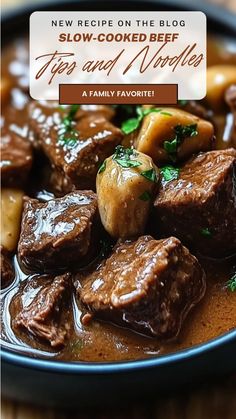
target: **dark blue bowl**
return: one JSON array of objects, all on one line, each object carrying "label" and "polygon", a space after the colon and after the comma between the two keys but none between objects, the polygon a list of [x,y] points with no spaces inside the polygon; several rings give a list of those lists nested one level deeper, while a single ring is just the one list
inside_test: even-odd
[{"label": "dark blue bowl", "polygon": [[[104,406],[117,402],[122,403],[129,402],[133,399],[140,400],[150,397],[156,397],[161,393],[176,391],[206,379],[213,379],[221,375],[236,372],[236,329],[206,343],[175,353],[155,358],[130,362],[98,363],[73,363],[38,359],[32,358],[2,349],[2,395],[10,398],[45,405],[70,407],[99,405]],[[197,1],[179,1],[167,0],[163,1],[147,0],[143,1],[137,0],[124,1],[120,0],[115,5],[112,1],[112,10],[201,10],[207,14],[209,30],[226,35],[235,39],[236,35],[236,16],[220,8]],[[75,1],[59,1],[55,3],[43,4],[33,4],[26,9],[19,9],[3,16],[2,27],[6,42],[27,31],[28,27],[28,20],[30,13],[36,10],[111,10],[111,2],[103,1],[79,0]]]},{"label": "dark blue bowl", "polygon": [[103,363],[76,363],[51,361],[32,358],[3,350],[2,355],[2,375],[3,381],[2,392],[5,396],[22,401],[28,401],[43,405],[73,407],[77,406],[106,405],[118,402],[129,402],[133,399],[156,397],[164,392],[175,392],[184,387],[188,388],[192,385],[207,378],[214,379],[223,374],[236,372],[236,362],[235,358],[236,348],[236,330],[208,342],[180,352],[145,360],[129,362]]}]

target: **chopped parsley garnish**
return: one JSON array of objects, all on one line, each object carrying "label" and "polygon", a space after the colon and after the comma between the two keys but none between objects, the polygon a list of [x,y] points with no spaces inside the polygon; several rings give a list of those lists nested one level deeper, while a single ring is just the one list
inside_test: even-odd
[{"label": "chopped parsley garnish", "polygon": [[226,282],[226,285],[228,289],[232,292],[235,292],[236,290],[236,272],[231,278],[231,279]]},{"label": "chopped parsley garnish", "polygon": [[175,135],[174,139],[172,140],[168,140],[164,141],[164,146],[163,144],[164,149],[170,156],[173,161],[177,160],[176,159],[176,155],[179,145],[183,142],[185,138],[190,137],[192,137],[198,135],[197,126],[197,124],[194,124],[184,125],[179,124],[174,127]]},{"label": "chopped parsley garnish", "polygon": [[171,116],[172,114],[163,110],[159,108],[151,108],[145,109],[139,106],[136,107],[136,112],[137,116],[133,118],[131,118],[127,120],[122,123],[121,128],[124,134],[128,135],[129,134],[136,130],[140,125],[144,117],[151,113],[155,113],[153,112],[159,113],[166,116]]},{"label": "chopped parsley garnish", "polygon": [[81,105],[78,105],[74,104],[70,106],[68,114],[62,119],[61,127],[59,131],[58,144],[64,146],[70,147],[74,147],[76,144],[78,140],[78,132],[73,128],[74,124],[74,117],[80,106]]},{"label": "chopped parsley garnish", "polygon": [[139,126],[141,121],[141,119],[137,118],[131,118],[122,123],[121,129],[125,134],[129,134],[136,130]]},{"label": "chopped parsley garnish", "polygon": [[179,173],[180,169],[176,167],[170,165],[166,165],[168,166],[165,166],[160,169],[162,176],[166,182],[171,181],[179,178]]},{"label": "chopped parsley garnish", "polygon": [[201,231],[201,235],[205,236],[206,237],[211,237],[212,233],[210,232],[209,228],[202,228]]},{"label": "chopped parsley garnish", "polygon": [[173,154],[177,152],[178,143],[177,142],[177,138],[175,138],[171,141],[166,141],[164,142],[164,146],[165,152],[166,150],[168,154]]},{"label": "chopped parsley garnish", "polygon": [[149,191],[144,191],[139,197],[140,200],[144,201],[148,201],[152,199],[152,196]]},{"label": "chopped parsley garnish", "polygon": [[98,174],[99,174],[105,171],[106,167],[106,160],[104,160],[104,161],[100,166],[98,170]]},{"label": "chopped parsley garnish", "polygon": [[141,165],[142,163],[134,159],[133,158],[137,157],[138,153],[133,149],[129,148],[124,148],[124,147],[120,145],[116,147],[115,152],[112,158],[115,161],[122,167],[124,168],[137,167]]},{"label": "chopped parsley garnish", "polygon": [[144,171],[140,173],[141,175],[147,179],[152,182],[157,183],[158,181],[157,173],[156,173],[155,169],[150,169],[145,171]]}]

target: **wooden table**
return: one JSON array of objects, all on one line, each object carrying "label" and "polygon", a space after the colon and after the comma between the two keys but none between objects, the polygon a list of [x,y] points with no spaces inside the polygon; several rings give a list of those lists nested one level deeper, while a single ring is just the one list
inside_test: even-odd
[{"label": "wooden table", "polygon": [[[181,395],[162,398],[143,404],[137,404],[127,407],[120,405],[119,410],[115,407],[112,409],[99,411],[98,409],[84,412],[79,410],[71,412],[32,406],[8,400],[2,400],[1,419],[236,419],[236,376],[222,378],[220,383],[214,384],[206,383],[200,388],[192,390],[187,390]],[[236,12],[236,0],[209,0],[213,3],[227,7]],[[2,0],[2,5],[6,7],[11,7],[17,4],[30,2],[28,0]]]}]

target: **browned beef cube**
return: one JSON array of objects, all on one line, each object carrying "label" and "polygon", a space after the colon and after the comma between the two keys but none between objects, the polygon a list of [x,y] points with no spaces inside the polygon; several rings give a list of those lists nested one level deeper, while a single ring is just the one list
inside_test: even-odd
[{"label": "browned beef cube", "polygon": [[133,242],[118,243],[110,257],[105,261],[92,273],[78,275],[77,289],[84,306],[99,318],[106,319],[118,324],[124,325],[141,333],[161,338],[172,338],[179,333],[182,323],[190,309],[203,297],[205,290],[205,274],[195,257],[190,254],[187,248],[183,247],[180,241],[173,237],[161,240],[155,240],[150,236],[144,236]]},{"label": "browned beef cube", "polygon": [[[63,123],[63,118],[65,114],[53,108],[49,109],[38,105],[33,111],[31,124],[38,138],[42,148],[49,159],[53,168],[57,170],[57,173],[61,172],[65,178],[67,186],[82,189],[95,188],[95,182],[97,171],[103,160],[112,154],[115,148],[121,141],[123,137],[122,132],[110,122],[100,113],[94,114],[89,112],[87,117],[83,116],[72,123],[72,129],[65,133],[65,126]],[[56,185],[56,190],[63,186],[61,180],[59,185]]]},{"label": "browned beef cube", "polygon": [[46,202],[41,202],[35,199],[27,198],[24,204],[20,238],[18,246],[18,254],[22,262],[32,270],[48,271],[54,268],[65,268],[77,263],[86,257],[90,249],[90,243],[95,240],[94,234],[94,230],[92,225],[97,213],[97,199],[95,194],[91,191],[75,191],[61,198],[53,199]]},{"label": "browned beef cube", "polygon": [[9,254],[1,245],[0,251],[0,255],[1,273],[1,288],[5,288],[6,287],[13,281],[14,277],[14,271],[10,258]]},{"label": "browned beef cube", "polygon": [[49,343],[51,346],[56,348],[64,345],[70,328],[69,319],[69,311],[70,305],[69,301],[70,279],[70,274],[65,274],[54,278],[46,275],[26,279],[22,284],[18,292],[11,303],[12,327],[18,334],[22,331],[26,331],[31,335]]},{"label": "browned beef cube", "polygon": [[1,140],[1,174],[2,182],[3,186],[21,186],[26,181],[27,177],[32,165],[32,150],[31,145],[28,140],[20,136],[14,132],[8,131],[4,131]]},{"label": "browned beef cube", "polygon": [[178,179],[167,182],[163,179],[161,188],[154,203],[158,226],[158,232],[162,235],[166,236],[173,235],[179,238],[185,244],[205,255],[209,255],[213,257],[228,255],[236,251],[236,186],[235,181],[236,171],[236,150],[232,149],[217,151],[212,151],[198,155],[185,164],[182,168]]}]

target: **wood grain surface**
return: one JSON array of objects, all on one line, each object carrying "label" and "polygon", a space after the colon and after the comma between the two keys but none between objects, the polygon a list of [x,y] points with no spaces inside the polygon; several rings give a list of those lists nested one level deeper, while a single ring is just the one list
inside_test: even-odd
[{"label": "wood grain surface", "polygon": [[[4,419],[236,419],[236,376],[232,377],[225,377],[215,384],[205,383],[199,388],[192,390],[186,390],[181,395],[162,398],[147,402],[144,401],[143,404],[137,404],[127,407],[120,405],[108,410],[104,409],[100,410],[82,411],[66,411],[32,406],[8,400],[2,400],[1,418]],[[236,0],[208,0],[211,2],[228,8],[236,12]],[[33,0],[2,0],[2,7],[9,8],[24,3],[29,3]]]}]

